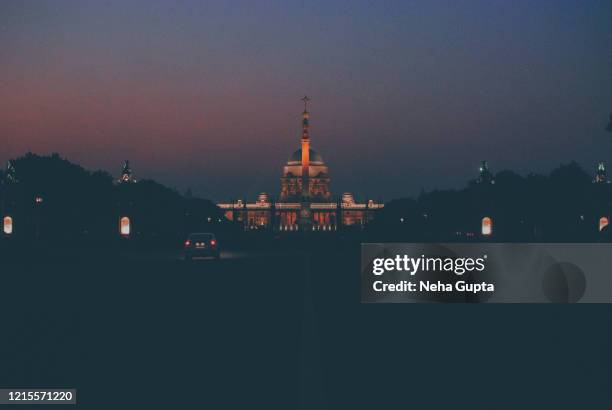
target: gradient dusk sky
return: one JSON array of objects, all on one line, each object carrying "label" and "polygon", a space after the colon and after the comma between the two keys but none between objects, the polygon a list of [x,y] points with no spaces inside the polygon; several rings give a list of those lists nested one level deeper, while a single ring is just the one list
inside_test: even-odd
[{"label": "gradient dusk sky", "polygon": [[576,160],[591,172],[598,160],[612,164],[612,138],[604,132],[612,107],[612,1],[315,1],[299,2],[221,1],[4,1],[0,2],[0,158],[1,162],[29,151],[43,154],[55,152],[89,169],[103,169],[116,175],[124,159],[129,159],[138,178],[152,178],[183,191],[190,186],[196,195],[217,200],[246,196],[252,199],[260,190],[278,194],[281,169],[290,154],[299,147],[301,96],[311,96],[311,142],[330,167],[333,194],[351,191],[359,197],[391,198],[416,194],[422,189],[460,187],[476,175],[480,159],[487,159],[493,171],[509,168],[521,172],[547,172],[560,163]]}]

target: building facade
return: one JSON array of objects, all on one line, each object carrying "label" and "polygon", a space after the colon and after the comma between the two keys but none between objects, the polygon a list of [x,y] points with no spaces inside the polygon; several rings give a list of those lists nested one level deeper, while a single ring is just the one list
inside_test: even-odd
[{"label": "building facade", "polygon": [[302,131],[299,149],[292,154],[285,165],[280,180],[280,192],[276,201],[267,194],[262,192],[254,202],[240,200],[216,204],[224,211],[226,219],[244,224],[245,230],[269,230],[281,232],[312,231],[333,232],[344,227],[361,228],[374,219],[376,212],[384,207],[384,204],[370,200],[365,203],[357,203],[351,193],[345,193],[338,199],[333,199],[330,187],[330,177],[328,168],[321,155],[311,147],[310,130],[310,114],[308,110],[309,97],[303,97],[304,109],[302,116]]}]

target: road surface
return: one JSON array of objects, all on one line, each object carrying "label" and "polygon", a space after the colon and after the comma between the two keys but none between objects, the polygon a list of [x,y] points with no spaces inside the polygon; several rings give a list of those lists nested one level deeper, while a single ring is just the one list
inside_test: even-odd
[{"label": "road surface", "polygon": [[237,409],[328,409],[387,408],[428,408],[500,408],[500,396],[510,408],[526,407],[524,401],[513,393],[518,388],[531,394],[529,408],[595,408],[592,404],[608,399],[611,368],[609,306],[449,305],[363,305],[359,303],[359,248],[346,250],[328,249],[315,252],[225,251],[221,260],[183,261],[179,251],[145,252],[117,255],[104,251],[52,257],[24,256],[2,264],[0,295],[0,386],[31,387],[76,387],[80,409],[192,408]]}]

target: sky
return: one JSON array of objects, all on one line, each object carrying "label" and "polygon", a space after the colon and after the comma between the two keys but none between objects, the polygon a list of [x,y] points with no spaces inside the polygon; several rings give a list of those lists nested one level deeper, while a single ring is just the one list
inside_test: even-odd
[{"label": "sky", "polygon": [[518,172],[545,172],[574,159],[591,172],[598,160],[612,164],[612,136],[603,131],[612,110],[612,2],[608,1],[358,1],[119,1],[3,0],[0,4],[0,162],[31,151],[40,154],[55,152],[89,169],[102,169],[117,176],[123,161],[128,158],[137,177],[154,179],[182,192],[189,186],[195,195],[216,200],[244,197],[253,199],[261,191],[278,195],[282,168],[290,154],[299,148],[301,99],[306,93],[311,99],[311,143],[330,167],[332,193],[352,192],[359,198],[389,199],[416,195],[422,189],[458,188],[477,175],[480,160],[488,160],[492,170],[512,169]]}]

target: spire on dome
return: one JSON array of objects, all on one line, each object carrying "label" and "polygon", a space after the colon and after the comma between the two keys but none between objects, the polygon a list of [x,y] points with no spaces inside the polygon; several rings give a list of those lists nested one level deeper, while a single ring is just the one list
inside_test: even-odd
[{"label": "spire on dome", "polygon": [[305,96],[301,99],[304,103],[304,110],[302,114],[303,116],[302,124],[303,128],[302,139],[309,139],[309,118],[308,103],[311,99],[307,96]]}]

